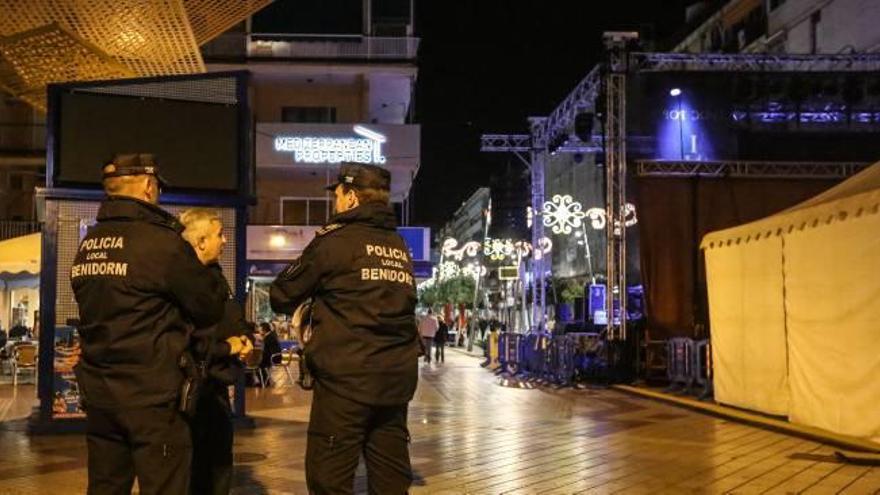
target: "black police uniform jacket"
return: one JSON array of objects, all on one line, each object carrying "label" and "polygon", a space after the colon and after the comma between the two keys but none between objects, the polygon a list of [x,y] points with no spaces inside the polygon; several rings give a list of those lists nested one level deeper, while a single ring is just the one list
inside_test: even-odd
[{"label": "black police uniform jacket", "polygon": [[191,246],[181,238],[182,225],[175,218],[155,205],[125,197],[110,197],[101,204],[96,223],[81,242],[71,270],[71,282],[80,311],[81,358],[77,368],[77,378],[87,406],[108,409],[122,409],[151,406],[169,403],[177,398],[183,375],[179,365],[179,357],[187,346],[191,328],[211,326],[222,317],[227,293],[208,269],[201,264]]},{"label": "black police uniform jacket", "polygon": [[270,296],[272,308],[277,312],[291,314],[306,298],[313,298],[312,315],[313,336],[305,346],[306,361],[320,387],[354,401],[370,405],[400,405],[412,399],[417,383],[417,354],[419,349],[415,319],[416,290],[408,248],[397,232],[393,210],[385,205],[368,203],[334,216],[329,224],[318,231],[299,259],[284,270],[271,285]]}]

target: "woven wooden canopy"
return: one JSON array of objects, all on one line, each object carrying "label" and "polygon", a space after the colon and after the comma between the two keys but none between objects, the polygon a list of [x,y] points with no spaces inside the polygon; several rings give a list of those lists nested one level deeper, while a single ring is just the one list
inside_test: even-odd
[{"label": "woven wooden canopy", "polygon": [[0,0],[0,62],[0,88],[45,111],[46,101],[46,87],[49,83],[111,79],[131,77],[202,73],[205,67],[198,47],[212,39],[268,4],[271,0],[82,0]]}]

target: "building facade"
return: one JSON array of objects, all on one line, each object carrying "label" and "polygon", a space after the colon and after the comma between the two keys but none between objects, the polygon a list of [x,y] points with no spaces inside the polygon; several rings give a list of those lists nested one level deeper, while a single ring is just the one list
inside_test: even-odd
[{"label": "building facade", "polygon": [[688,8],[688,21],[696,21],[696,28],[674,47],[673,51],[697,53],[716,52],[822,54],[874,52],[880,49],[880,32],[876,28],[876,20],[880,14],[880,3],[872,0],[733,0],[723,3],[708,0],[695,3]]},{"label": "building facade", "polygon": [[275,2],[202,48],[208,71],[249,70],[251,102],[255,124],[256,206],[250,211],[250,224],[258,225],[322,226],[332,214],[332,195],[323,189],[336,178],[340,161],[357,161],[385,166],[392,172],[392,198],[401,224],[409,223],[408,193],[419,166],[419,126],[412,123],[412,95],[417,72],[416,57],[419,39],[413,37],[413,12],[411,3],[370,0],[359,2],[332,2],[338,9],[318,0]]},{"label": "building facade", "polygon": [[438,232],[436,240],[438,244],[449,238],[455,239],[460,244],[471,241],[483,242],[486,232],[490,202],[490,189],[486,187],[480,187],[456,210],[449,221]]},{"label": "building facade", "polygon": [[[268,304],[268,284],[286,263],[296,258],[333,213],[333,194],[324,188],[336,180],[341,162],[350,161],[384,166],[392,173],[391,198],[401,226],[408,226],[410,214],[409,193],[420,164],[420,127],[413,122],[413,90],[418,72],[417,61],[418,39],[414,37],[414,6],[412,1],[378,0],[349,1],[337,0],[278,0],[203,47],[202,52],[209,72],[246,70],[250,73],[249,91],[254,121],[255,203],[249,211],[247,254],[251,300],[249,316],[256,321],[274,319]],[[418,270],[430,272],[428,229],[413,228],[400,232],[410,245]]]}]

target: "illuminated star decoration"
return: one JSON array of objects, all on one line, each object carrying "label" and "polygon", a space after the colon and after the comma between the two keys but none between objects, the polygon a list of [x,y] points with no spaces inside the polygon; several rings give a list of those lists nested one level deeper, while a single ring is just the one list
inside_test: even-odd
[{"label": "illuminated star decoration", "polygon": [[554,234],[570,234],[573,228],[578,228],[582,226],[582,220],[586,215],[582,210],[582,204],[576,201],[569,195],[562,195],[556,194],[551,200],[544,203],[542,214],[544,227],[551,227]]}]

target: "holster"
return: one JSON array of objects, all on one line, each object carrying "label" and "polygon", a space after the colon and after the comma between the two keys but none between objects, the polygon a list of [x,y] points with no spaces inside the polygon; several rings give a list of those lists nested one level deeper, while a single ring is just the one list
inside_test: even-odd
[{"label": "holster", "polygon": [[189,351],[184,351],[179,358],[179,364],[184,376],[179,395],[178,410],[189,418],[194,418],[199,397],[203,390],[207,376],[207,365],[206,361],[200,360],[196,360]]},{"label": "holster", "polygon": [[314,387],[314,379],[305,358],[305,353],[303,349],[298,349],[297,353],[299,356],[299,374],[298,385],[304,390],[312,390]]}]

